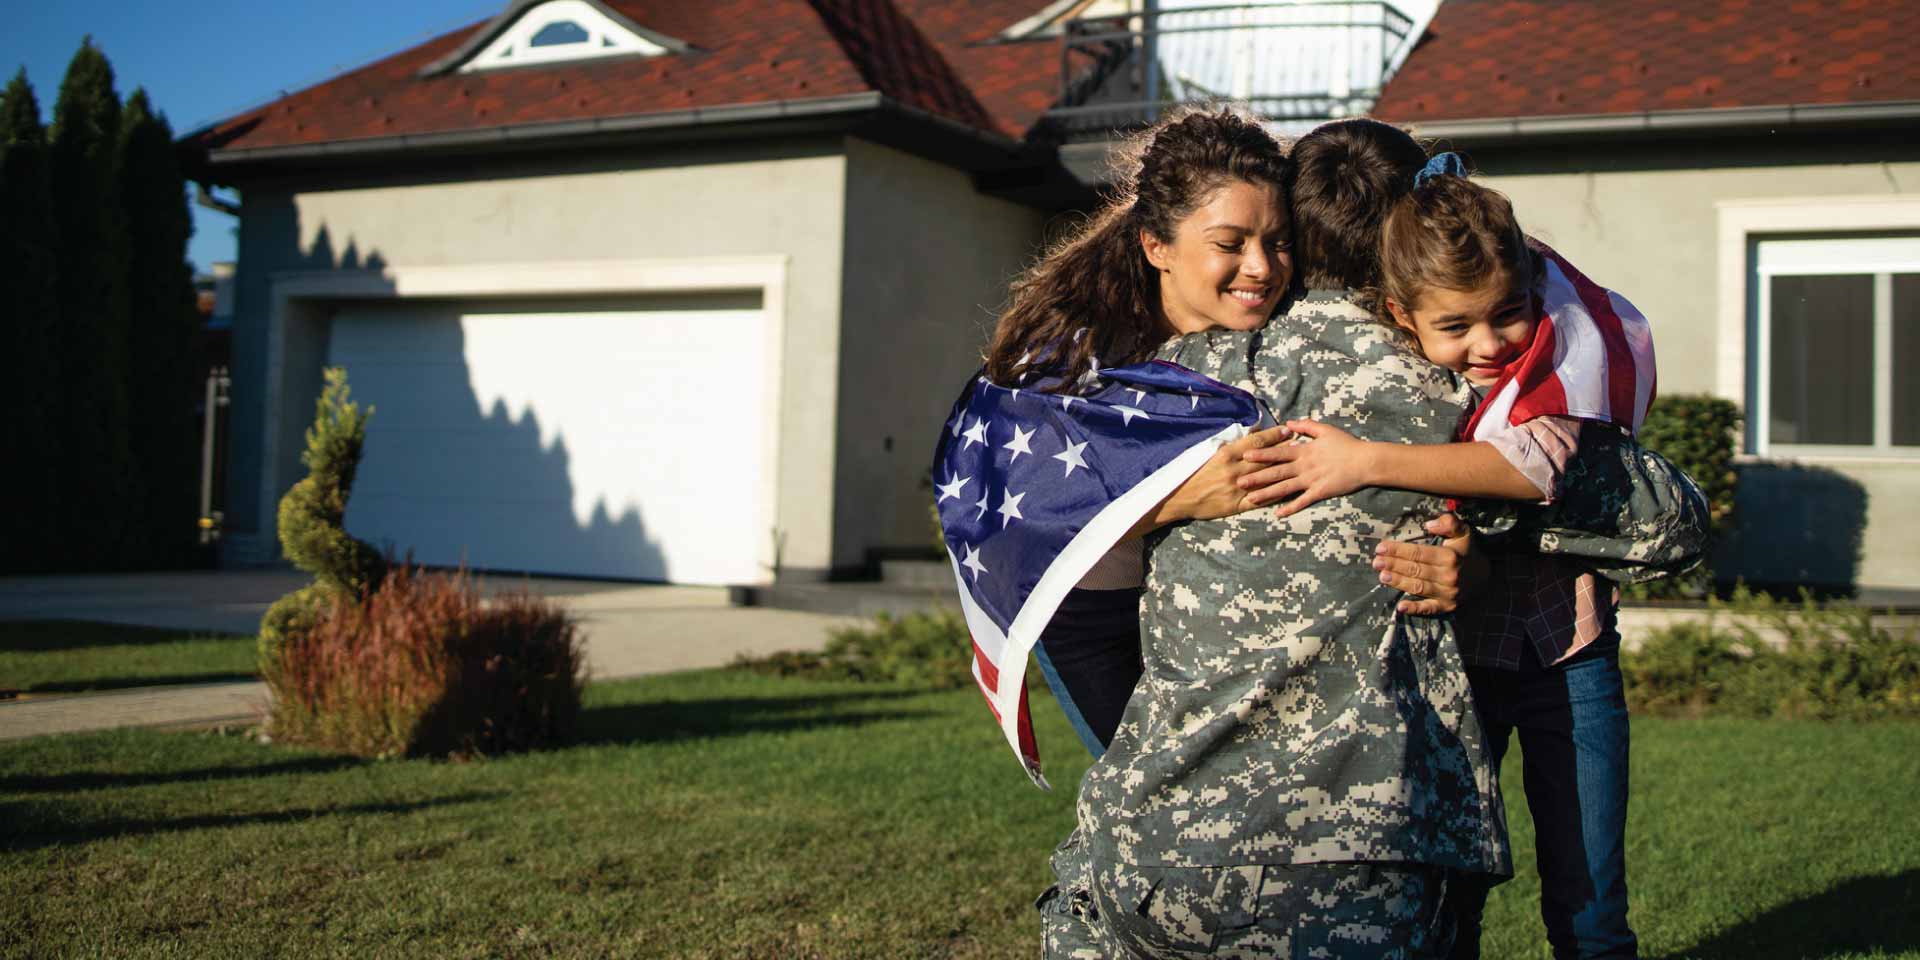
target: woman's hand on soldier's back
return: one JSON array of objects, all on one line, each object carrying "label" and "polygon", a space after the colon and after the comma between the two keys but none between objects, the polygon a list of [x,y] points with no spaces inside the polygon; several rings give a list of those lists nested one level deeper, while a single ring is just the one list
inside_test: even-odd
[{"label": "woman's hand on soldier's back", "polygon": [[1294,435],[1284,426],[1276,426],[1260,431],[1255,431],[1222,446],[1185,482],[1163,501],[1150,517],[1154,527],[1173,522],[1222,518],[1243,512],[1258,505],[1250,500],[1239,482],[1241,477],[1264,466],[1245,459],[1250,451],[1286,442]]}]

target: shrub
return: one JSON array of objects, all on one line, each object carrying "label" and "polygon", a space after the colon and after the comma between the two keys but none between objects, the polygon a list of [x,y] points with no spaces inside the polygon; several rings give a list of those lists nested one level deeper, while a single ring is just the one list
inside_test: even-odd
[{"label": "shrub", "polygon": [[[1822,605],[1805,594],[1797,604],[1737,591],[1731,604],[1715,602],[1705,623],[1685,623],[1654,632],[1637,651],[1622,653],[1621,662],[1630,707],[1638,711],[1695,715],[1712,712],[1752,717],[1774,716],[1850,720],[1920,716],[1920,646],[1912,629],[1899,634],[1875,624],[1870,610],[1850,605]],[[1743,615],[1740,620],[1726,620],[1727,612]]]},{"label": "shrub", "polygon": [[334,601],[360,601],[385,575],[387,564],[376,549],[345,532],[343,519],[364,444],[366,424],[374,411],[351,402],[344,368],[328,368],[324,374],[324,388],[316,403],[316,419],[308,430],[302,460],[310,472],[280,500],[276,527],[284,555],[299,569],[315,576],[315,583],[282,597],[264,615],[258,641],[262,674],[272,677],[281,648],[291,639],[312,628]]},{"label": "shrub", "polygon": [[942,608],[926,612],[914,612],[899,616],[879,613],[868,626],[834,629],[823,652],[787,651],[756,658],[743,655],[735,659],[734,667],[771,675],[900,683],[930,689],[949,689],[972,685],[970,635],[960,614],[950,609]]},{"label": "shrub", "polygon": [[[1720,540],[1733,526],[1737,477],[1734,467],[1735,438],[1741,421],[1740,407],[1728,400],[1706,395],[1675,395],[1656,398],[1638,435],[1641,443],[1678,466],[1699,485],[1708,502],[1714,542]],[[1640,599],[1708,596],[1715,578],[1708,562],[1690,572],[1671,578],[1626,586],[1625,596]]]},{"label": "shrub", "polygon": [[336,596],[309,628],[287,635],[268,679],[273,695],[269,729],[274,737],[376,756],[473,755],[531,749],[564,741],[573,731],[584,681],[582,648],[571,618],[548,601],[524,593],[484,601],[465,574],[423,573],[400,565],[363,599]]}]

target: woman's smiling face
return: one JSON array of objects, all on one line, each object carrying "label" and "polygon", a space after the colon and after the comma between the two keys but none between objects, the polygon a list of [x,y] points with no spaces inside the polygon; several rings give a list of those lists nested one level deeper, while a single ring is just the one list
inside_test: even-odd
[{"label": "woman's smiling face", "polygon": [[1281,190],[1270,186],[1234,179],[1215,189],[1205,203],[1177,223],[1170,242],[1143,230],[1140,241],[1150,263],[1161,272],[1160,285],[1163,314],[1174,331],[1181,334],[1216,328],[1247,330],[1261,327],[1270,317],[1292,278],[1290,215]]}]

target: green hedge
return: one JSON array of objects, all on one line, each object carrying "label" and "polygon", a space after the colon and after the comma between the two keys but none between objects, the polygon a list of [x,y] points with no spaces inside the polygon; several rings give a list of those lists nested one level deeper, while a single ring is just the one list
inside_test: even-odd
[{"label": "green hedge", "polygon": [[[1709,503],[1713,534],[1716,542],[1733,528],[1737,477],[1733,462],[1742,413],[1737,405],[1723,398],[1695,394],[1657,397],[1638,436],[1643,445],[1669,459],[1697,482]],[[1715,579],[1710,560],[1686,575],[1625,588],[1625,596],[1635,599],[1694,598],[1710,595]]]},{"label": "green hedge", "polygon": [[867,625],[833,630],[824,651],[784,651],[761,657],[738,656],[734,667],[771,675],[902,683],[929,689],[950,689],[972,684],[970,635],[959,612],[944,608],[926,612],[913,612],[898,617],[882,612]]},{"label": "green hedge", "polygon": [[1637,651],[1623,652],[1620,660],[1630,707],[1637,712],[1677,715],[1724,714],[1751,717],[1790,717],[1841,720],[1920,718],[1920,644],[1913,628],[1898,632],[1877,625],[1869,609],[1843,604],[1823,605],[1804,594],[1797,604],[1738,589],[1731,604],[1713,600],[1706,622],[1682,624],[1656,631]]}]

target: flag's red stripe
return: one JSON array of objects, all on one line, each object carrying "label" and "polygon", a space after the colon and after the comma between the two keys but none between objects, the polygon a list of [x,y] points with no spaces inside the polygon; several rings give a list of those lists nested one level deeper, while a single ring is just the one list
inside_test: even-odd
[{"label": "flag's red stripe", "polygon": [[1554,402],[1564,403],[1564,393],[1555,373],[1554,360],[1557,349],[1557,330],[1553,319],[1543,312],[1537,324],[1533,339],[1515,374],[1517,395],[1503,428],[1523,423],[1540,415],[1562,412],[1565,407],[1553,407]]},{"label": "flag's red stripe", "polygon": [[1595,323],[1606,349],[1607,379],[1609,415],[1614,422],[1631,427],[1634,415],[1636,366],[1619,317],[1613,309],[1608,292],[1593,282],[1564,259],[1555,254],[1554,260],[1573,283],[1579,296]]},{"label": "flag's red stripe", "polygon": [[997,691],[999,686],[999,670],[987,656],[978,644],[977,640],[973,640],[972,645],[975,659],[979,672],[981,682],[989,689]]},{"label": "flag's red stripe", "polygon": [[1032,729],[1027,690],[1022,676],[1018,714],[1018,736],[1022,755],[1027,758],[1034,768],[1038,770],[1039,758],[1037,742]]}]

